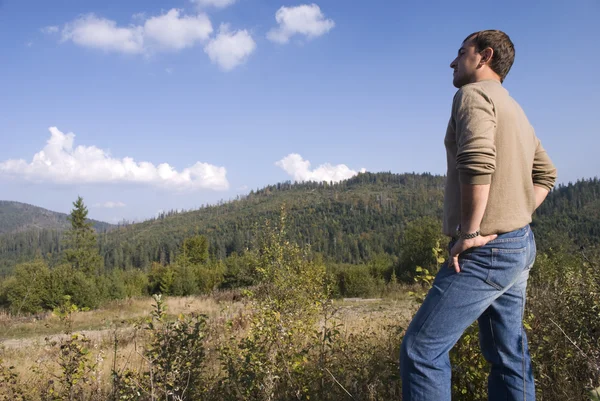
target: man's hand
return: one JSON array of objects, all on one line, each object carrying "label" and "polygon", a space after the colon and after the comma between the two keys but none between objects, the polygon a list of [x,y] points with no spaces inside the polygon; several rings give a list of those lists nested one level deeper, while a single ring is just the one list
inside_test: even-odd
[{"label": "man's hand", "polygon": [[459,255],[463,252],[469,249],[474,247],[478,247],[486,245],[489,241],[494,240],[498,236],[495,234],[485,236],[478,236],[474,238],[468,239],[459,239],[452,248],[450,252],[450,257],[448,267],[454,267],[456,273],[460,273],[459,259]]}]

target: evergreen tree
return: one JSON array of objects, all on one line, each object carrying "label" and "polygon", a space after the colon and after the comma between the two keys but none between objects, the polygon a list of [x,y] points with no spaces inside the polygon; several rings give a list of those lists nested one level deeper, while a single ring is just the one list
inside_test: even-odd
[{"label": "evergreen tree", "polygon": [[209,257],[208,246],[208,241],[206,237],[202,235],[197,235],[186,239],[185,239],[181,248],[181,253],[178,262],[183,265],[202,265],[206,263]]},{"label": "evergreen tree", "polygon": [[66,242],[67,248],[65,252],[65,256],[67,261],[75,271],[80,271],[88,275],[97,275],[101,272],[103,265],[103,261],[99,253],[96,234],[92,223],[87,220],[88,211],[83,202],[83,199],[79,196],[73,204],[74,208],[68,218],[71,223],[71,229],[66,232]]}]

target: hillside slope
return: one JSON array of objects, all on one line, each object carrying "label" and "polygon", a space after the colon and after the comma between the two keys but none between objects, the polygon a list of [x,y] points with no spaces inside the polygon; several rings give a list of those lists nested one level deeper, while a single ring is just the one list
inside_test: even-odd
[{"label": "hillside slope", "polygon": [[[422,174],[365,173],[338,183],[282,183],[265,187],[235,200],[182,213],[172,212],[144,222],[116,228],[99,234],[99,246],[107,268],[146,268],[154,261],[166,263],[174,260],[184,239],[195,234],[203,234],[209,239],[211,256],[221,258],[254,246],[257,233],[268,219],[277,221],[283,204],[287,212],[287,230],[291,240],[306,244],[329,260],[348,263],[361,263],[380,253],[399,254],[401,237],[407,223],[424,216],[440,219],[442,214],[443,192],[445,177]],[[600,182],[595,178],[557,187],[534,216],[533,225],[540,251],[556,244],[597,245],[600,241]],[[61,234],[58,230],[45,229],[25,231],[8,235],[0,235],[0,273],[9,273],[17,262],[32,259],[37,253],[58,261],[61,250]]]},{"label": "hillside slope", "polygon": [[[26,231],[32,229],[64,231],[70,227],[70,223],[67,219],[67,214],[51,211],[43,208],[20,202],[0,200],[0,234],[12,233],[22,231]],[[111,228],[111,224],[94,220],[92,220],[97,231],[105,231]]]}]

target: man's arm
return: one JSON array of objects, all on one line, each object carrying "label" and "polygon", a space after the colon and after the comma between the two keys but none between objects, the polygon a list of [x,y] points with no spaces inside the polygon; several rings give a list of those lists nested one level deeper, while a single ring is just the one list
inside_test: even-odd
[{"label": "man's arm", "polygon": [[[459,175],[461,194],[461,234],[471,234],[478,231],[486,209],[490,189],[491,177],[495,170],[496,154],[495,142],[496,126],[496,114],[494,105],[489,96],[479,88],[473,87],[465,87],[459,91],[455,97],[453,105],[453,116],[456,122],[456,135],[457,149],[456,164]],[[454,267],[457,272],[461,271],[458,260],[459,254],[470,248],[484,245],[498,236],[492,235],[483,237],[479,235],[473,238],[458,240],[451,250],[449,265]]]},{"label": "man's arm", "polygon": [[534,185],[535,203],[536,201],[535,209],[536,209],[542,204],[549,192],[547,188],[536,185]]},{"label": "man's arm", "polygon": [[[490,184],[479,185],[461,184],[461,234],[470,234],[478,231],[486,208],[489,194]],[[482,246],[498,236],[494,233],[493,235],[483,236],[479,235],[473,238],[465,239],[460,238],[453,247],[451,251],[451,264],[457,273],[461,271],[458,258],[461,253],[470,248]]]},{"label": "man's arm", "polygon": [[534,186],[535,200],[535,207],[536,209],[542,204],[549,192],[554,186],[557,176],[557,171],[538,138],[536,136],[536,148],[534,158],[532,173],[532,178]]},{"label": "man's arm", "polygon": [[467,234],[476,232],[480,227],[486,207],[489,195],[490,185],[479,185],[461,184],[461,232]]}]

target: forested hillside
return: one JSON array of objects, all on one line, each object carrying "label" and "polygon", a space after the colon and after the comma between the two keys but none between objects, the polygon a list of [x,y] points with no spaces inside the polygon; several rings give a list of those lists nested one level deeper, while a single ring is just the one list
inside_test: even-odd
[{"label": "forested hillside", "polygon": [[[425,174],[366,173],[338,183],[284,183],[268,186],[235,200],[182,213],[173,212],[164,214],[155,219],[102,232],[105,226],[96,226],[100,250],[106,268],[146,268],[154,261],[166,264],[174,261],[184,239],[196,234],[205,235],[209,242],[209,254],[218,260],[252,247],[256,232],[264,220],[278,216],[282,205],[286,205],[290,238],[299,243],[310,244],[313,251],[321,254],[328,260],[339,263],[359,263],[368,261],[374,255],[385,253],[399,256],[402,233],[407,223],[422,216],[441,217],[443,196],[444,177]],[[540,248],[569,237],[578,245],[591,245],[600,243],[600,182],[596,178],[560,186],[552,192],[534,217],[534,225]],[[16,262],[30,260],[37,254],[46,257],[50,264],[58,260],[61,252],[61,231],[50,228],[25,230],[7,235],[0,235],[0,270],[5,274],[11,271]],[[56,213],[63,220],[67,216]]]},{"label": "forested hillside", "polygon": [[[67,214],[51,211],[40,207],[18,202],[0,200],[0,234],[19,232],[33,229],[63,231],[71,227],[70,223],[67,219]],[[96,230],[102,232],[109,229],[113,226],[107,223],[91,220]]]},{"label": "forested hillside", "polygon": [[600,181],[597,177],[592,179],[582,180],[566,185],[559,185],[548,197],[536,213],[534,217],[534,225],[537,236],[542,242],[542,246],[551,245],[556,242],[568,238],[575,244],[581,246],[600,245]]},{"label": "forested hillside", "polygon": [[[258,190],[236,200],[183,213],[168,213],[148,221],[118,228],[98,235],[100,250],[107,269],[115,267],[148,267],[152,261],[167,263],[174,261],[184,239],[195,234],[203,234],[209,239],[209,253],[219,259],[252,246],[258,226],[262,226],[265,219],[279,216],[281,206],[285,204],[288,211],[288,225],[292,239],[311,244],[314,251],[336,261],[354,263],[366,260],[374,253],[398,253],[400,235],[406,223],[420,216],[441,217],[444,177],[425,174],[366,173],[339,183],[281,183]],[[0,267],[7,273],[17,261],[31,260],[36,254],[47,256],[50,262],[60,251],[60,234],[52,230],[35,230],[8,236],[0,236]]]},{"label": "forested hillside", "polygon": [[[0,274],[5,275],[13,270],[16,263],[33,259],[37,255],[42,255],[51,260],[58,260],[62,249],[61,244],[62,233],[71,227],[67,214],[52,211],[39,207],[23,203],[11,201],[0,201]],[[110,230],[116,226],[107,223],[94,220],[90,220],[96,231],[102,233]]]},{"label": "forested hillside", "polygon": [[166,263],[173,261],[184,239],[195,234],[203,234],[209,239],[209,254],[219,259],[252,247],[257,227],[261,227],[264,219],[277,219],[284,203],[287,211],[289,234],[293,241],[311,245],[313,251],[322,254],[327,258],[339,262],[356,263],[367,260],[375,253],[398,253],[400,235],[406,223],[420,216],[441,217],[443,195],[444,177],[428,175],[406,174],[400,175],[387,173],[371,174],[367,173],[336,184],[318,183],[292,184],[288,182],[266,187],[235,201],[190,212],[177,214],[125,227],[100,237],[100,248],[107,267],[146,266],[151,260]]}]

